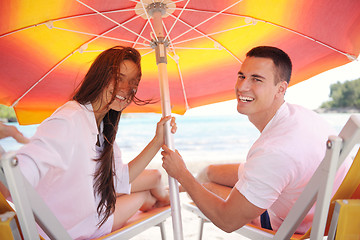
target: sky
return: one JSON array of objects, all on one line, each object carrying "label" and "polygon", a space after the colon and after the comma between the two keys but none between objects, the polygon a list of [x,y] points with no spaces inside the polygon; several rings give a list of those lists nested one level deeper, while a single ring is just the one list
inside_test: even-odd
[{"label": "sky", "polygon": [[[290,87],[288,89],[285,96],[286,102],[297,104],[313,110],[318,108],[323,102],[330,100],[329,93],[330,95],[330,85],[339,82],[343,82],[360,78],[360,55],[357,60],[342,66],[322,73],[307,80]],[[202,115],[211,113],[222,114],[237,114],[236,107],[236,100],[232,100],[230,101],[213,104],[195,108],[188,110],[185,115]]]}]

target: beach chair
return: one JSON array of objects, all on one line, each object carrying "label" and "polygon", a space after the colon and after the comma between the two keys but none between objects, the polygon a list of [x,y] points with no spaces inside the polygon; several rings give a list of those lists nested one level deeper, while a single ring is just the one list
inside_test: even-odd
[{"label": "beach chair", "polygon": [[[328,234],[336,200],[341,199],[356,199],[360,198],[360,148],[348,172],[339,188],[331,200],[332,189],[336,171],[355,146],[360,143],[360,116],[352,115],[347,122],[341,131],[338,136],[330,136],[327,142],[327,148],[325,156],[318,168],[280,227],[276,232],[248,224],[237,230],[235,232],[251,239],[309,239],[321,239]],[[313,205],[316,202],[312,228],[304,235],[298,234],[294,234],[297,228]],[[203,224],[209,221],[203,213],[192,203],[185,203],[183,207],[199,216],[200,220],[200,230],[199,239],[202,239]],[[333,228],[341,229],[344,225],[334,224]]]},{"label": "beach chair", "polygon": [[359,230],[360,222],[360,199],[348,199],[344,200],[336,200],[335,205],[334,211],[332,219],[328,236],[328,239],[360,239],[360,228]]},{"label": "beach chair", "polygon": [[[0,180],[10,192],[16,211],[16,216],[11,217],[7,220],[8,224],[3,229],[0,224],[0,230],[5,229],[0,234],[0,239],[20,239],[19,234],[26,240],[40,239],[41,237],[38,232],[37,225],[45,232],[50,239],[63,239],[61,240],[72,239],[69,235],[28,181],[24,178],[18,166],[14,151],[1,154],[0,165]],[[166,207],[159,208],[146,212],[139,212],[130,219],[124,227],[105,236],[97,239],[128,239],[140,233],[153,226],[159,226],[162,240],[166,240],[164,222],[171,214],[170,206]],[[15,212],[5,199],[0,193],[0,214]],[[3,233],[8,235],[2,237]]]}]

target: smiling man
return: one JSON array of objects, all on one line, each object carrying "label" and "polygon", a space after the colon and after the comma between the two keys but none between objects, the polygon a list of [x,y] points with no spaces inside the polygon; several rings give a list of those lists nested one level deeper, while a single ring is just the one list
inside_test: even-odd
[{"label": "smiling man", "polygon": [[[250,222],[268,229],[277,230],[296,201],[325,155],[325,143],[329,136],[335,133],[328,123],[317,114],[300,106],[286,103],[284,97],[287,88],[291,77],[292,64],[288,55],[277,47],[261,46],[253,49],[248,52],[239,72],[235,87],[235,92],[238,102],[237,109],[240,114],[247,115],[250,122],[262,133],[249,150],[245,164],[235,164],[210,165],[201,172],[196,180],[187,169],[184,162],[179,153],[171,151],[167,146],[163,146],[163,166],[170,176],[176,178],[202,212],[216,225],[224,231],[231,232]],[[338,188],[350,165],[350,161],[345,161],[337,173],[334,191]],[[297,229],[297,233],[305,233],[312,224],[313,214],[312,209]]]}]

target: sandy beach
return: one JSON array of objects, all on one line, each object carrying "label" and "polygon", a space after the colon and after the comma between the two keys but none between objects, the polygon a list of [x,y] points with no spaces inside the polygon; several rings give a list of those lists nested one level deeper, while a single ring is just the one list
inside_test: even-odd
[{"label": "sandy beach", "polygon": [[[200,219],[194,214],[182,208],[181,212],[183,232],[184,240],[199,240],[199,235]],[[248,240],[248,238],[243,237],[236,233],[227,233],[221,230],[211,223],[205,223],[204,227],[202,240]],[[153,227],[149,229],[130,239],[132,240],[161,240],[160,228],[156,227]],[[173,234],[171,217],[165,221],[166,231],[166,239],[169,240],[174,239]],[[180,193],[180,202],[183,203],[190,202],[189,198],[187,197],[186,193]]]},{"label": "sandy beach", "polygon": [[[199,235],[200,219],[193,213],[189,211],[182,208],[181,211],[183,232],[184,240],[199,240]],[[204,225],[203,236],[203,240],[245,240],[249,239],[241,236],[241,235],[234,233],[227,233],[221,230],[211,223],[207,223]],[[195,161],[186,163],[188,168],[195,176],[201,169],[209,164],[233,162],[236,161]],[[160,229],[157,227],[153,227],[130,239],[137,240],[161,239]],[[166,239],[169,240],[174,239],[173,234],[172,225],[172,221],[171,217],[165,221],[166,231]],[[149,168],[157,168],[162,172],[163,176],[163,180],[166,185],[167,183],[167,176],[165,172],[162,168],[160,164],[155,162],[156,163],[150,163]],[[191,202],[191,201],[187,194],[183,192],[184,193],[180,193],[180,204]]]}]

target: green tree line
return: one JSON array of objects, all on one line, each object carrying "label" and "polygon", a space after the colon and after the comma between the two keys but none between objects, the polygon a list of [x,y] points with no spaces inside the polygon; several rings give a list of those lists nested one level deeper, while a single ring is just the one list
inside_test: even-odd
[{"label": "green tree line", "polygon": [[323,103],[320,108],[351,108],[360,109],[360,78],[355,80],[350,81],[346,81],[342,83],[338,82],[330,86],[330,96],[331,100]]},{"label": "green tree line", "polygon": [[10,107],[0,104],[0,121],[4,120],[9,121],[17,121],[16,119],[16,115],[14,109]]}]

